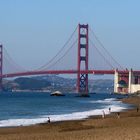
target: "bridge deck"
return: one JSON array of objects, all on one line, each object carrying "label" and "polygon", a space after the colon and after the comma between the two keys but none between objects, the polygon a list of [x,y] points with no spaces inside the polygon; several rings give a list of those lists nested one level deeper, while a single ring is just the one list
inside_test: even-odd
[{"label": "bridge deck", "polygon": [[[47,70],[45,71],[30,71],[24,72],[14,73],[4,74],[0,76],[0,77],[5,78],[13,77],[22,76],[38,75],[49,74],[76,74],[79,72],[76,70]],[[109,74],[111,75],[115,73],[115,70],[87,70],[89,71],[85,70],[81,70],[80,73],[87,74],[94,74],[98,75],[98,74],[100,75]],[[118,72],[121,74],[127,74],[130,72],[127,70],[119,70]],[[140,74],[140,71],[133,71],[133,73],[138,74]]]}]

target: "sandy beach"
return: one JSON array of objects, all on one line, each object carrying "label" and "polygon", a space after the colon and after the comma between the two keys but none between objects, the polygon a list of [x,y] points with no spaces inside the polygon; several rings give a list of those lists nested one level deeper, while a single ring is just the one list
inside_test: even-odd
[{"label": "sandy beach", "polygon": [[135,105],[134,109],[128,110],[124,112],[120,112],[120,118],[117,117],[117,113],[110,113],[112,114],[106,116],[103,120],[101,116],[94,116],[84,120],[74,121],[57,122],[48,124],[42,124],[31,126],[24,127],[6,128],[0,128],[0,140],[140,140],[140,110],[137,110],[137,107],[140,108],[140,97],[130,97],[126,99],[122,99],[122,101],[126,103],[135,104]]}]

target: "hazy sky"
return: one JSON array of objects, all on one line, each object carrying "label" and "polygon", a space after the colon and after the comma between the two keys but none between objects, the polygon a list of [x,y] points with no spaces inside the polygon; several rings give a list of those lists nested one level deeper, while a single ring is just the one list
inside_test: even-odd
[{"label": "hazy sky", "polygon": [[28,68],[33,68],[38,67],[53,57],[62,46],[73,31],[79,22],[80,23],[84,24],[88,23],[92,29],[96,32],[96,34],[109,52],[114,56],[117,61],[125,67],[132,68],[140,70],[140,24],[140,0],[0,0],[0,41],[4,46],[16,62]]}]

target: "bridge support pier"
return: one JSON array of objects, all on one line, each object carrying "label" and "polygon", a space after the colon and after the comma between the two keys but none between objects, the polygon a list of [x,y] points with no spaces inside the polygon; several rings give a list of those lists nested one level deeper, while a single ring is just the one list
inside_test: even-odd
[{"label": "bridge support pier", "polygon": [[79,23],[78,28],[78,56],[77,71],[78,69],[77,78],[77,90],[79,93],[86,94],[87,96],[88,92],[88,74],[82,73],[81,70],[87,70],[88,72],[88,24],[86,25],[80,25]]},{"label": "bridge support pier", "polygon": [[114,80],[114,93],[117,93],[118,91],[118,80],[119,82],[118,75],[118,70],[115,69]]},{"label": "bridge support pier", "polygon": [[127,72],[123,73],[119,73],[119,71],[117,70],[115,70],[114,79],[114,93],[125,93],[123,94],[130,93],[128,94],[134,93],[140,91],[140,74],[136,73],[133,72],[132,69]]},{"label": "bridge support pier", "polygon": [[129,72],[129,80],[128,89],[128,93],[131,93],[132,91],[132,89],[133,77],[134,79],[133,74],[131,69]]},{"label": "bridge support pier", "polygon": [[3,47],[4,46],[0,45],[0,90],[2,90],[2,81],[3,67]]}]

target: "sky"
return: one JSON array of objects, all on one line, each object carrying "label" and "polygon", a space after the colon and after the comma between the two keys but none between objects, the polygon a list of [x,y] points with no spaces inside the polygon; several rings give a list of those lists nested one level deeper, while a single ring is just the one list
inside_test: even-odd
[{"label": "sky", "polygon": [[140,69],[140,61],[139,63],[140,55],[140,0],[0,0],[0,42],[8,52],[13,59],[19,64],[28,69],[33,69],[40,66],[50,60],[60,49],[69,37],[74,30],[78,23],[85,24],[89,24],[105,47],[120,64],[127,68]]}]

